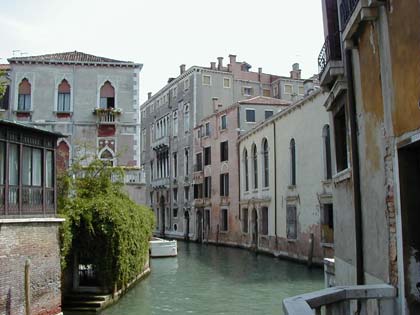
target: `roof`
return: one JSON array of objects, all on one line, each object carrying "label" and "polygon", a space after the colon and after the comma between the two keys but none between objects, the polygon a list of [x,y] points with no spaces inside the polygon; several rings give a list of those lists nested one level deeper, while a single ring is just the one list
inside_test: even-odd
[{"label": "roof", "polygon": [[42,134],[55,136],[56,137],[66,137],[66,136],[58,132],[52,132],[48,130],[21,122],[19,121],[5,120],[7,119],[0,119],[0,125],[21,128],[34,132],[42,133]]},{"label": "roof", "polygon": [[280,105],[287,106],[291,104],[292,102],[287,100],[274,98],[270,97],[261,96],[257,96],[252,98],[244,100],[237,102],[240,104],[244,104],[263,105]]},{"label": "roof", "polygon": [[55,53],[51,54],[39,55],[35,56],[13,57],[7,60],[11,63],[44,63],[75,64],[75,63],[99,65],[104,64],[108,65],[133,66],[138,67],[142,65],[129,61],[124,61],[107,58],[76,51],[71,52]]},{"label": "roof", "polygon": [[6,71],[10,70],[10,64],[0,64],[0,72],[2,70],[6,70]]}]

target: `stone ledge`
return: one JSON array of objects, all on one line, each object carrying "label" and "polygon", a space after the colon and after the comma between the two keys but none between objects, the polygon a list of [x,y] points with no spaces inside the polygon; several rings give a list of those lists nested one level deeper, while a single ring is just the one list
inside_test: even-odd
[{"label": "stone ledge", "polygon": [[12,218],[8,219],[0,219],[0,224],[13,224],[32,223],[61,223],[65,221],[65,219],[61,218]]}]

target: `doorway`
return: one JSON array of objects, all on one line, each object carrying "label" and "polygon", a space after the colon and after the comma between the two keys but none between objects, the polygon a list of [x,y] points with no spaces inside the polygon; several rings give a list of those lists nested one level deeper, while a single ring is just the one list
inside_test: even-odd
[{"label": "doorway", "polygon": [[160,197],[159,208],[160,208],[161,220],[160,232],[161,236],[165,237],[165,227],[166,223],[165,221],[166,217],[165,208],[165,199],[163,195]]},{"label": "doorway", "polygon": [[420,314],[420,235],[419,231],[420,219],[420,142],[416,142],[399,149],[398,153],[399,165],[400,193],[403,245],[405,294],[409,314]]},{"label": "doorway", "polygon": [[258,248],[258,214],[256,209],[254,208],[252,212],[252,247],[256,249]]}]

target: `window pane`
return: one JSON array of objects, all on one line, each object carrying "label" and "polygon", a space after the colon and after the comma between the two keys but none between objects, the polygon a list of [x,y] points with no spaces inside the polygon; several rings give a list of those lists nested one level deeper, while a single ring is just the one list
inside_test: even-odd
[{"label": "window pane", "polygon": [[9,184],[12,185],[18,185],[19,183],[19,158],[18,145],[16,144],[10,144],[9,147]]},{"label": "window pane", "polygon": [[33,161],[32,168],[33,168],[32,175],[32,185],[35,186],[41,186],[42,178],[42,167],[41,150],[39,149],[33,149],[32,154]]},{"label": "window pane", "polygon": [[32,176],[32,152],[31,148],[27,147],[23,147],[23,160],[22,165],[23,163],[22,172],[22,184],[25,185],[31,185],[32,181],[31,174]]},{"label": "window pane", "polygon": [[5,181],[5,146],[5,142],[0,142],[0,185],[4,185]]},{"label": "window pane", "polygon": [[273,115],[273,111],[265,111],[265,119],[266,119],[272,116]]},{"label": "window pane", "polygon": [[255,122],[255,110],[246,110],[246,121],[249,122]]},{"label": "window pane", "polygon": [[107,98],[103,97],[101,97],[100,100],[100,108],[105,109],[107,108]]},{"label": "window pane", "polygon": [[53,161],[53,152],[51,151],[47,151],[46,156],[46,176],[45,181],[47,189],[48,188],[53,188],[53,166],[54,168]]}]

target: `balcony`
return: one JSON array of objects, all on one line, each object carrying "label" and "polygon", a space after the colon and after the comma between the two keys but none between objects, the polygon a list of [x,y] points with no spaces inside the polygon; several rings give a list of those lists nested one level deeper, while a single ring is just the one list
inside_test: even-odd
[{"label": "balcony", "polygon": [[344,75],[344,69],[342,59],[340,34],[341,33],[337,32],[332,35],[327,36],[318,58],[319,74],[320,85],[323,86],[329,85],[335,78],[341,75]]},{"label": "balcony", "polygon": [[360,23],[364,21],[371,21],[376,19],[378,15],[377,7],[385,3],[385,1],[379,0],[342,0],[340,7],[340,19],[341,23],[342,37],[344,41],[351,39],[356,32],[358,28]]},{"label": "balcony", "polygon": [[151,186],[152,184],[153,189],[168,189],[170,185],[170,178],[168,177],[166,178],[153,179],[151,182]]},{"label": "balcony", "polygon": [[169,147],[169,136],[164,136],[162,137],[161,137],[152,142],[152,149],[156,151],[163,151],[168,149]]},{"label": "balcony", "polygon": [[97,116],[97,122],[98,124],[107,125],[114,125],[117,121],[118,123],[118,118],[121,113],[121,110],[116,108],[96,108],[93,110],[93,114]]},{"label": "balcony", "polygon": [[[394,314],[394,304],[397,291],[393,286],[385,284],[378,285],[343,286],[330,288],[289,298],[283,300],[284,315],[302,315],[325,314],[329,314],[334,311],[338,314],[351,314],[352,304],[350,302],[355,300],[361,303],[361,311],[357,314],[367,314],[390,315]],[[368,303],[368,300],[376,300],[378,303]]]},{"label": "balcony", "polygon": [[[124,184],[128,184],[139,185],[146,184],[146,178],[145,173],[143,170],[135,169],[124,169]],[[119,179],[121,178],[117,176],[113,176],[112,180],[115,181],[121,180]]]}]

